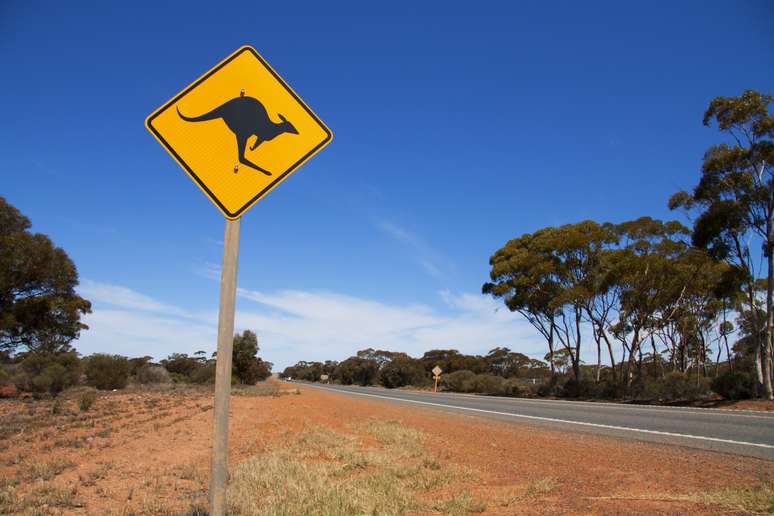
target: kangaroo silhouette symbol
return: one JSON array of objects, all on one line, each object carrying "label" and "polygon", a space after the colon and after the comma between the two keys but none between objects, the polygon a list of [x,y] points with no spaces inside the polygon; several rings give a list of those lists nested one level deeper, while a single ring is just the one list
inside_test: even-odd
[{"label": "kangaroo silhouette symbol", "polygon": [[[261,143],[272,140],[283,133],[299,134],[295,127],[281,114],[277,114],[282,122],[276,123],[269,118],[266,108],[257,98],[242,95],[230,100],[209,112],[196,117],[189,117],[182,114],[178,108],[177,113],[184,120],[188,122],[201,122],[222,119],[236,138],[238,149],[238,161],[243,164],[267,175],[273,175],[269,171],[251,162],[245,157],[245,153],[248,140],[253,134],[257,138],[250,148],[251,151],[256,149]],[[234,173],[239,169],[235,165]]]}]

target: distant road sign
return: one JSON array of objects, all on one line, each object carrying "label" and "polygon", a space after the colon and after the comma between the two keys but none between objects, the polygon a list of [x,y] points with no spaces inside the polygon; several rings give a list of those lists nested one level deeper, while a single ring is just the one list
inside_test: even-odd
[{"label": "distant road sign", "polygon": [[442,369],[438,366],[435,366],[432,370],[432,374],[433,372],[434,376],[438,376],[442,373]]},{"label": "distant road sign", "polygon": [[323,374],[320,376],[320,380],[323,381],[327,381],[329,379],[329,375],[325,374]]},{"label": "distant road sign", "polygon": [[243,46],[198,79],[146,118],[146,126],[149,130],[228,219],[236,219],[307,160],[331,141],[332,133],[304,102],[251,46]]}]

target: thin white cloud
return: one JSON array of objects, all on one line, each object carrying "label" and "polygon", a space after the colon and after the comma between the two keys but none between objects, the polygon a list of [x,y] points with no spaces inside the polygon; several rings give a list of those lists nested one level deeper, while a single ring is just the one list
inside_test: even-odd
[{"label": "thin white cloud", "polygon": [[94,302],[137,311],[154,312],[171,316],[184,317],[191,317],[191,312],[173,305],[166,304],[130,289],[122,286],[97,282],[89,280],[83,280],[78,288],[79,294]]},{"label": "thin white cloud", "polygon": [[95,307],[92,314],[85,317],[85,322],[91,329],[82,332],[81,337],[74,345],[81,354],[103,353],[118,354],[131,357],[140,356],[151,356],[157,359],[161,359],[175,352],[193,353],[200,350],[204,350],[210,353],[214,350],[217,336],[217,325],[211,321],[205,320],[199,323],[147,312]]},{"label": "thin white cloud", "polygon": [[[544,343],[526,321],[506,310],[498,310],[498,302],[477,294],[459,294],[445,291],[438,294],[446,309],[442,310],[419,304],[393,304],[332,292],[316,292],[286,290],[269,293],[239,288],[236,319],[236,330],[251,329],[258,333],[262,357],[282,368],[299,360],[341,360],[366,347],[404,351],[417,357],[432,348],[454,348],[466,353],[482,354],[497,346],[504,346],[532,356],[542,356]],[[84,319],[90,327],[75,344],[80,353],[107,352],[134,356],[147,355],[160,359],[174,352],[192,353],[199,350],[210,352],[216,348],[217,310],[196,314],[189,310],[161,302],[125,287],[85,281],[82,294],[94,302],[94,312]]]},{"label": "thin white cloud", "polygon": [[376,225],[380,230],[409,249],[415,262],[419,265],[431,276],[437,279],[443,279],[446,275],[443,268],[448,268],[448,261],[443,258],[440,253],[427,243],[424,239],[404,228],[390,222],[382,221]]},{"label": "thin white cloud", "polygon": [[221,274],[221,267],[217,263],[207,262],[202,265],[197,265],[193,267],[193,272],[198,276],[211,280],[219,281]]}]

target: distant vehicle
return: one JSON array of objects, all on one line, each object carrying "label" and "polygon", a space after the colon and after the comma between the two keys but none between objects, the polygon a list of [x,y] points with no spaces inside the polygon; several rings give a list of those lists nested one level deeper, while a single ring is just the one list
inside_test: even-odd
[{"label": "distant vehicle", "polygon": [[293,381],[293,378],[292,377],[288,377],[287,376],[286,381],[290,381],[289,382]]}]

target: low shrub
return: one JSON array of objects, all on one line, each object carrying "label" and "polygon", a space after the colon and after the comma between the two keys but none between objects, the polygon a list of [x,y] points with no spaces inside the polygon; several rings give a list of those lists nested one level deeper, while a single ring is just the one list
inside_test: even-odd
[{"label": "low shrub", "polygon": [[81,412],[85,412],[89,410],[97,398],[96,391],[92,390],[87,390],[81,394],[78,400],[79,408]]},{"label": "low shrub", "polygon": [[755,382],[753,378],[750,374],[733,371],[728,371],[713,380],[711,384],[711,390],[729,400],[749,399],[755,396]]},{"label": "low shrub", "polygon": [[170,372],[170,378],[173,383],[184,383],[188,382],[189,378],[183,374],[174,372]]},{"label": "low shrub", "polygon": [[63,390],[77,383],[81,372],[81,364],[75,352],[56,353],[30,352],[25,354],[16,369],[16,373],[13,378],[13,382],[20,391],[25,391],[40,395],[46,393],[53,395],[57,395]]},{"label": "low shrub", "polygon": [[487,373],[475,375],[470,381],[465,392],[472,392],[486,394],[503,394],[505,381],[502,377]]},{"label": "low shrub", "polygon": [[502,390],[502,394],[509,396],[519,396],[522,394],[522,390],[518,383],[515,379],[507,379],[503,384]]},{"label": "low shrub", "polygon": [[125,387],[128,381],[130,366],[127,358],[119,355],[95,354],[87,357],[85,372],[87,380],[87,384],[98,389],[103,390],[121,389]]},{"label": "low shrub", "polygon": [[564,384],[559,391],[559,395],[562,397],[577,398],[587,398],[595,396],[596,384],[591,380],[583,378],[579,380],[574,378],[569,378]]},{"label": "low shrub", "polygon": [[710,392],[708,379],[701,377],[697,379],[695,376],[690,376],[680,372],[676,371],[667,374],[662,378],[657,378],[647,377],[640,380],[632,386],[632,393],[635,398],[645,400],[662,400],[666,401],[685,400],[692,400],[700,398],[707,395]]},{"label": "low shrub", "polygon": [[559,389],[559,382],[557,376],[552,376],[548,381],[538,386],[537,391],[537,395],[543,397],[554,396],[558,393]]},{"label": "low shrub", "polygon": [[469,392],[468,389],[473,379],[476,375],[472,372],[468,370],[460,370],[448,374],[442,375],[440,382],[442,387],[446,390],[457,392]]},{"label": "low shrub", "polygon": [[611,379],[604,380],[597,384],[595,390],[595,396],[602,399],[621,399],[626,397],[626,386],[623,384],[611,378]]},{"label": "low shrub", "polygon": [[172,380],[169,372],[163,366],[150,365],[146,365],[138,369],[137,369],[135,377],[137,382],[141,384],[159,384],[170,383]]},{"label": "low shrub", "polygon": [[66,408],[65,405],[65,401],[60,398],[56,398],[53,403],[52,406],[52,414],[55,415],[60,415],[64,413]]},{"label": "low shrub", "polygon": [[384,364],[378,375],[378,380],[380,384],[387,388],[396,388],[411,385],[419,386],[423,384],[425,379],[425,371],[420,362],[416,360],[405,357],[398,357]]},{"label": "low shrub", "polygon": [[[196,370],[191,374],[190,378],[190,382],[198,384],[210,384],[215,382],[216,370],[216,363],[210,363]],[[232,377],[232,384],[236,383]]]}]

